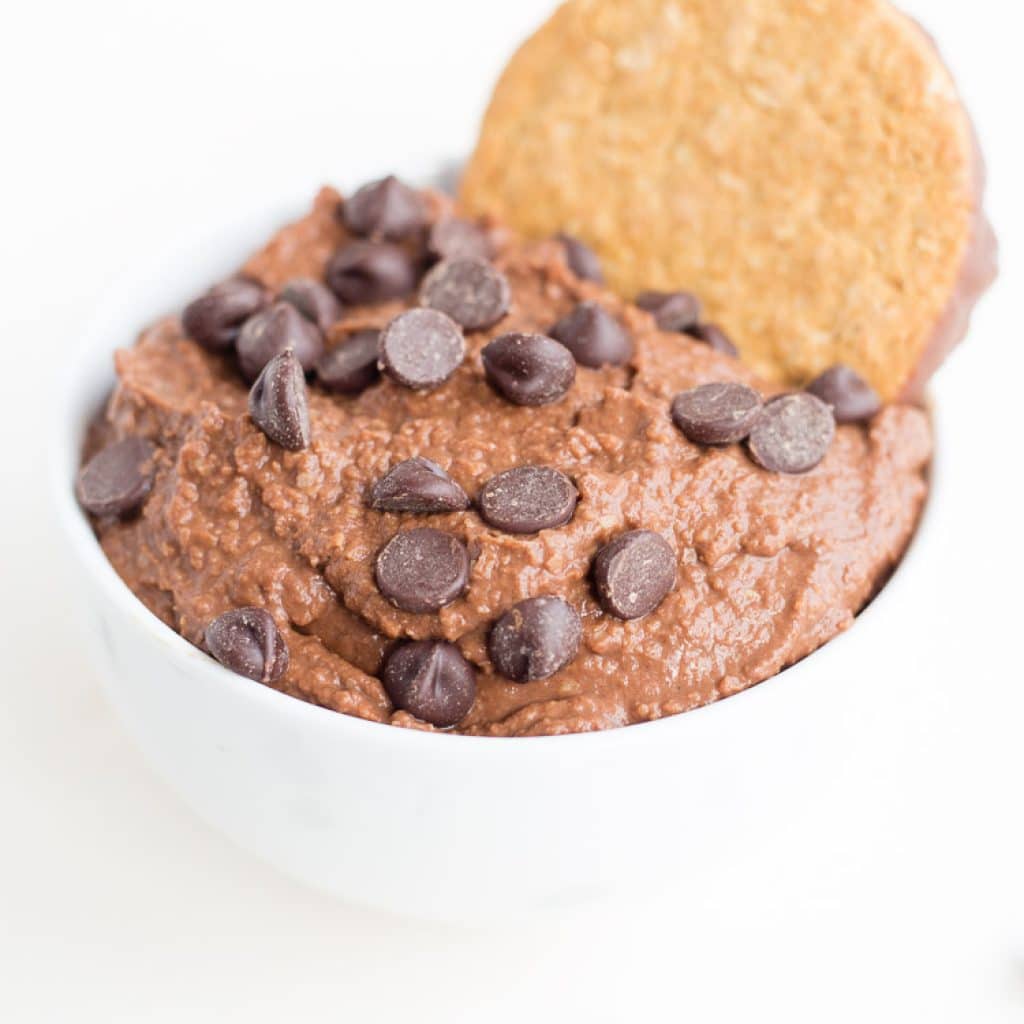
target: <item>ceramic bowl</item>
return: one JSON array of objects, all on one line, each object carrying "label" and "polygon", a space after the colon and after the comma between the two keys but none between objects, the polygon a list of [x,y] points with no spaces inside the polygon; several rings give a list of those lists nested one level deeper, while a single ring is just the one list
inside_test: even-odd
[{"label": "ceramic bowl", "polygon": [[112,289],[71,357],[52,445],[53,498],[78,587],[84,637],[106,694],[145,757],[197,814],[249,851],[302,882],[352,902],[402,914],[467,922],[493,921],[609,893],[655,889],[666,876],[692,880],[736,851],[749,852],[820,800],[871,734],[871,702],[885,700],[879,665],[888,646],[899,643],[901,595],[914,587],[915,563],[930,556],[928,515],[897,574],[850,630],[780,675],[736,696],[680,716],[600,733],[551,737],[500,739],[424,733],[362,721],[302,702],[228,672],[165,626],[138,601],[110,567],[72,493],[84,430],[112,385],[112,351],[132,344],[141,326],[184,302],[227,273],[294,211],[253,212],[165,247]]}]

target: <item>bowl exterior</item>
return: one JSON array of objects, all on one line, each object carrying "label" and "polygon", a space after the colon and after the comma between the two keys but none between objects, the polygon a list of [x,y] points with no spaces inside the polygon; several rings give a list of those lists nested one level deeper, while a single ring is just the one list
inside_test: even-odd
[{"label": "bowl exterior", "polygon": [[814,672],[795,669],[749,693],[674,719],[599,734],[535,739],[484,739],[411,732],[352,719],[301,702],[228,673],[167,629],[140,606],[135,614],[79,561],[85,639],[108,699],[143,754],[169,786],[212,826],[294,878],[348,901],[400,914],[477,923],[627,890],[651,890],[669,876],[698,879],[717,862],[751,847],[822,798],[862,737],[851,687],[828,677],[824,656]]}]

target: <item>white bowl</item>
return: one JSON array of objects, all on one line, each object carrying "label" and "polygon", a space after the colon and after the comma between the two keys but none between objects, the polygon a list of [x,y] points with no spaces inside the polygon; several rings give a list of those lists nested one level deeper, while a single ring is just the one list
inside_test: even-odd
[{"label": "white bowl", "polygon": [[52,448],[54,500],[81,591],[81,619],[108,697],[144,754],[167,783],[210,824],[294,878],[356,903],[403,914],[475,922],[528,912],[623,889],[651,889],[663,872],[694,880],[737,850],[753,852],[770,834],[814,806],[871,736],[871,716],[884,705],[886,680],[877,667],[889,644],[899,643],[901,594],[914,587],[915,565],[932,546],[926,520],[896,576],[850,631],[775,678],[731,698],[680,716],[606,732],[556,737],[498,739],[429,734],[362,721],[301,702],[226,671],[152,616],[111,569],[71,491],[85,427],[112,384],[111,352],[132,343],[141,327],[228,273],[293,211],[275,215],[258,211],[168,248],[111,291],[72,357]]}]

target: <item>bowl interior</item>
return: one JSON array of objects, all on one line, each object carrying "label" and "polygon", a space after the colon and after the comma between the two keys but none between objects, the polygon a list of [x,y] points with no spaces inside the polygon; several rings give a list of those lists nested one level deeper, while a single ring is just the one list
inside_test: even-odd
[{"label": "bowl interior", "polygon": [[[205,231],[188,233],[162,247],[158,259],[138,265],[132,274],[114,284],[86,328],[66,367],[51,446],[51,485],[59,522],[71,545],[72,553],[137,628],[162,633],[177,657],[188,658],[191,671],[207,674],[220,686],[244,688],[246,699],[274,702],[283,714],[328,718],[339,731],[373,729],[382,742],[408,744],[438,743],[436,734],[393,728],[332,712],[237,677],[195,649],[148,611],[113,571],[73,495],[73,484],[88,423],[104,403],[113,383],[112,353],[133,344],[140,330],[161,315],[182,306],[211,283],[232,273],[276,228],[303,213],[302,201],[262,211],[243,210]],[[711,716],[738,715],[795,688],[801,678],[829,674],[831,664],[871,659],[872,634],[884,627],[885,607],[896,602],[894,592],[907,574],[928,529],[930,494],[914,539],[892,577],[859,617],[853,628],[773,678],[733,696],[680,715],[618,729],[553,737],[519,737],[512,744],[496,738],[447,735],[443,742],[510,752],[525,745],[601,744],[608,746],[649,741],[654,731],[684,732]],[[937,447],[940,423],[931,407]],[[934,464],[931,471],[932,491],[937,481]]]}]

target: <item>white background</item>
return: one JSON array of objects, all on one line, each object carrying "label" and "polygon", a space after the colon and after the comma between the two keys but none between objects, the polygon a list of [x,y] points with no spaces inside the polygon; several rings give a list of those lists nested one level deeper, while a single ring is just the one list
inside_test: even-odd
[{"label": "white background", "polygon": [[947,503],[938,511],[947,560],[922,581],[920,613],[934,618],[933,645],[878,652],[878,670],[892,682],[893,726],[828,802],[771,848],[747,850],[743,871],[649,887],[641,878],[628,905],[584,908],[532,923],[471,933],[348,910],[282,879],[202,826],[160,786],[123,736],[75,647],[71,607],[51,538],[44,485],[46,386],[98,294],[140,253],[230,207],[290,197],[327,179],[348,187],[379,171],[432,169],[468,151],[490,84],[511,49],[549,10],[549,0],[320,3],[95,0],[7,6],[0,29],[0,347],[0,545],[0,823],[0,1019],[13,1022],[371,1020],[464,1021],[1024,1021],[1022,666],[1022,314],[1024,221],[1019,11],[1006,0],[917,0],[906,5],[936,34],[976,117],[990,166],[990,209],[1003,243],[1003,279],[977,316],[971,338],[942,371],[938,392],[949,426]]}]

